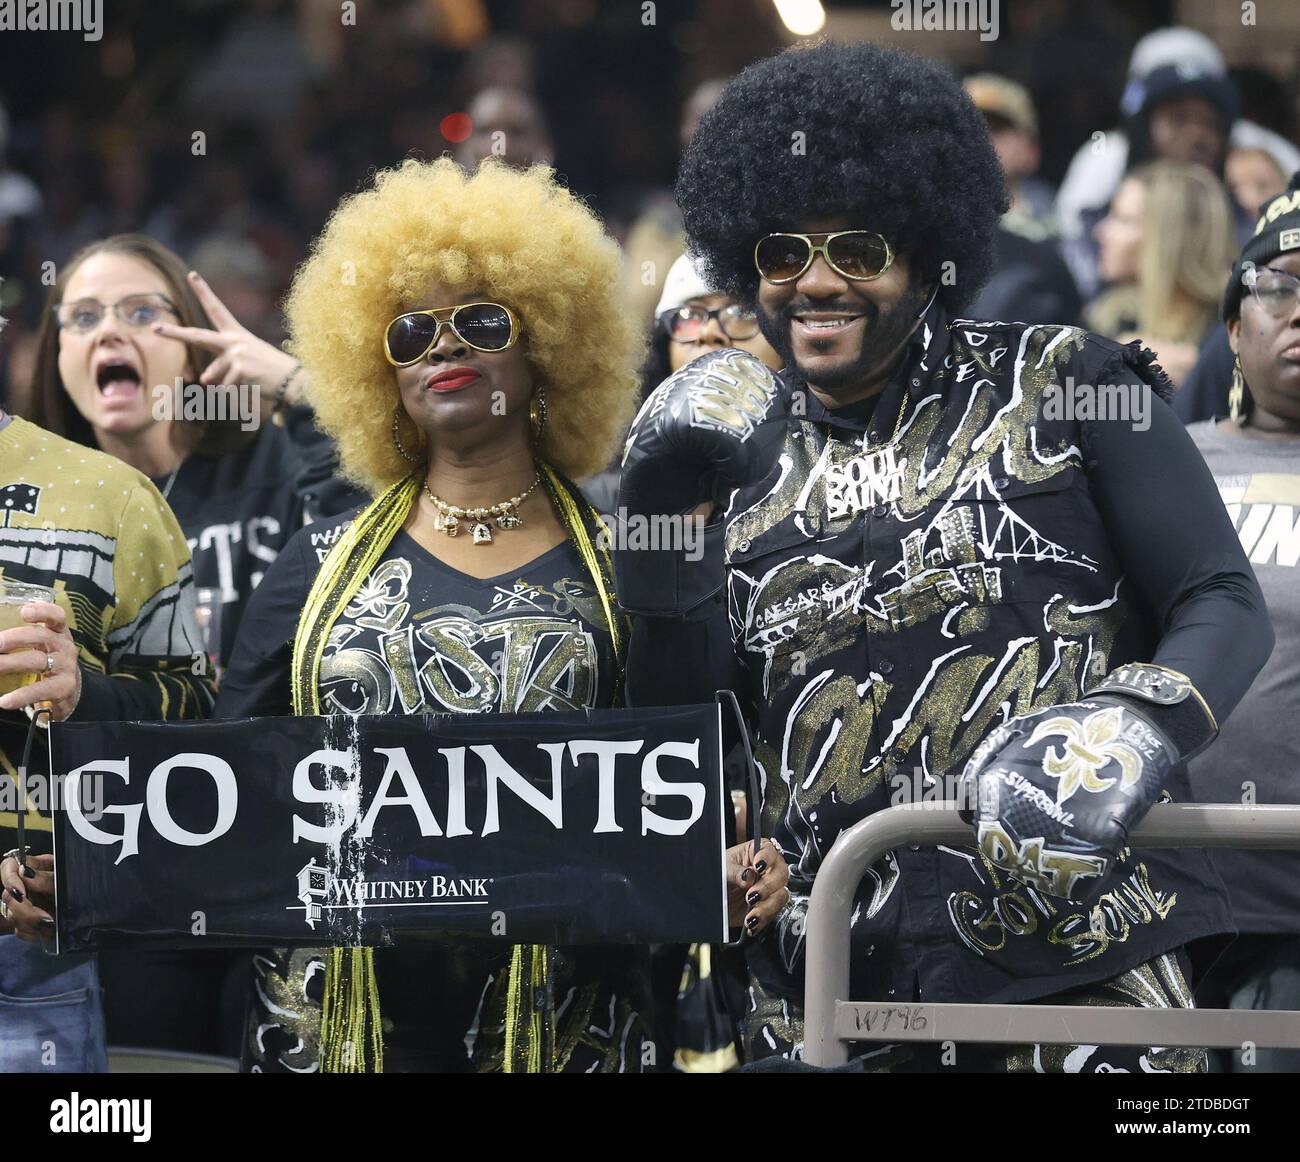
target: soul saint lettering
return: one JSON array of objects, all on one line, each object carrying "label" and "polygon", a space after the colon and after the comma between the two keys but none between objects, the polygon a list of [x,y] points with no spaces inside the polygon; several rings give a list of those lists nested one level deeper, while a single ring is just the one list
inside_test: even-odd
[{"label": "soul saint lettering", "polygon": [[899,500],[901,496],[902,475],[907,461],[897,462],[894,445],[885,448],[856,456],[841,465],[832,465],[826,469],[824,477],[826,492],[828,517],[833,520],[859,512],[880,503],[888,503]]}]

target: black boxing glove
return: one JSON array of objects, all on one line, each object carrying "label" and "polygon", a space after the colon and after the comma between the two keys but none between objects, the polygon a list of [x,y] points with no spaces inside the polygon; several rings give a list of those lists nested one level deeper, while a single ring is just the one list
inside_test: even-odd
[{"label": "black boxing glove", "polygon": [[1055,706],[1011,720],[993,731],[967,762],[957,789],[962,818],[975,825],[978,847],[995,866],[1041,892],[1087,904],[1094,900],[1131,831],[1159,797],[1171,769],[1208,745],[1219,732],[1212,713],[1186,676],[1153,664],[1131,664],[1118,668],[1079,702]]},{"label": "black boxing glove", "polygon": [[787,435],[788,389],[760,359],[741,350],[726,348],[703,355],[667,378],[646,400],[633,423],[625,445],[613,545],[616,584],[620,605],[633,614],[680,617],[720,591],[724,581],[721,522],[691,531],[702,535],[671,537],[676,525],[684,531],[691,511],[707,500],[725,504],[732,490],[759,481],[770,472]]}]

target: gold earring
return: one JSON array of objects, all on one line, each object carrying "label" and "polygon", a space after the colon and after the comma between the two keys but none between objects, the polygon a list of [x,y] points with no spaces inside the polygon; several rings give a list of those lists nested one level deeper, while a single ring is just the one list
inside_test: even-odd
[{"label": "gold earring", "polygon": [[392,437],[396,448],[401,456],[410,463],[421,463],[420,457],[408,453],[401,442],[399,428],[400,417],[403,412],[400,403],[394,410],[392,429]]},{"label": "gold earring", "polygon": [[1247,408],[1245,382],[1241,369],[1239,355],[1234,360],[1232,385],[1228,397],[1230,417],[1239,427],[1244,422]]},{"label": "gold earring", "polygon": [[539,384],[530,405],[529,415],[534,441],[539,440],[546,426],[547,418],[547,407],[544,388]]}]

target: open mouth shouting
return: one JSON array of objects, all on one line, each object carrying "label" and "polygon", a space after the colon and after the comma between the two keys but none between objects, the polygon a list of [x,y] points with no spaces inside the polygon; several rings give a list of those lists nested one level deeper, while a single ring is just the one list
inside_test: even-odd
[{"label": "open mouth shouting", "polygon": [[142,390],[143,380],[140,368],[131,357],[118,353],[97,358],[94,367],[94,376],[99,398],[104,407],[113,408],[136,403]]}]

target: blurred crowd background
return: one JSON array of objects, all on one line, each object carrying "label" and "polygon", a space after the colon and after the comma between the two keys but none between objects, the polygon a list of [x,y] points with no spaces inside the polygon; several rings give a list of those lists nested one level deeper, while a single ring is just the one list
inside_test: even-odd
[{"label": "blurred crowd background", "polygon": [[551,161],[571,187],[590,200],[628,250],[628,305],[650,324],[668,268],[683,244],[670,193],[681,145],[725,78],[810,31],[834,38],[868,38],[950,61],[985,112],[1016,200],[1002,239],[1000,274],[974,313],[1087,324],[1114,335],[1144,334],[1181,381],[1210,331],[1227,269],[1259,206],[1299,167],[1300,5],[1284,0],[1245,5],[1199,0],[1000,0],[995,39],[970,31],[905,31],[892,27],[889,0],[708,0],[646,4],[629,0],[286,0],[118,0],[105,6],[102,38],[91,43],[76,33],[0,33],[0,311],[14,322],[0,353],[0,402],[21,414],[33,355],[33,335],[54,270],[84,242],[124,230],[151,233],[197,267],[244,325],[274,342],[283,337],[279,304],[295,268],[338,200],[377,167],[449,151],[468,162],[502,147],[511,162]]}]

